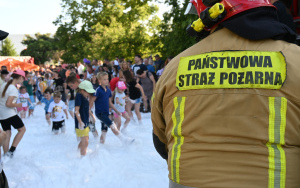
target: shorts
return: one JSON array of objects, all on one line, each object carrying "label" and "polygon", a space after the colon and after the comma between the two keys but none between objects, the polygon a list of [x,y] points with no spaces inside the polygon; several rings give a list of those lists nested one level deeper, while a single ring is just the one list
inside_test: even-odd
[{"label": "shorts", "polygon": [[0,121],[2,128],[4,131],[11,130],[11,125],[16,129],[22,128],[24,125],[23,121],[21,119],[18,115],[14,115],[16,116],[13,116],[7,119],[1,120]]},{"label": "shorts", "polygon": [[[28,100],[28,105],[30,110],[34,110],[34,106],[29,103],[29,102]],[[32,95],[30,96],[29,97],[32,103],[35,103],[34,96]]]},{"label": "shorts", "polygon": [[142,99],[141,101],[141,98],[137,98],[139,99],[136,99],[132,100],[134,99],[129,99],[129,100],[132,104],[136,104],[141,103]]},{"label": "shorts", "polygon": [[89,128],[88,125],[85,129],[81,130],[82,129],[76,129],[78,128],[75,129],[77,137],[82,137],[89,136]]},{"label": "shorts", "polygon": [[75,100],[70,100],[68,105],[68,109],[69,111],[73,111],[75,107]]},{"label": "shorts", "polygon": [[109,113],[104,112],[102,113],[96,114],[96,116],[102,123],[101,129],[102,131],[106,130],[107,132],[107,127],[110,127],[113,123],[109,118]]},{"label": "shorts", "polygon": [[21,108],[17,108],[17,110],[18,112],[23,111],[27,111],[28,109],[28,107],[19,107]]},{"label": "shorts", "polygon": [[102,122],[101,123],[101,131],[106,132],[108,131],[108,127]]},{"label": "shorts", "polygon": [[[114,112],[114,117],[117,118],[120,116],[118,114]],[[124,115],[128,112],[125,111],[121,113],[123,114],[121,115]]]},{"label": "shorts", "polygon": [[64,132],[65,130],[65,120],[61,120],[63,121],[53,122],[55,121],[52,122],[53,126],[52,125],[52,130],[54,133],[58,133],[58,132],[61,127],[61,131]]}]

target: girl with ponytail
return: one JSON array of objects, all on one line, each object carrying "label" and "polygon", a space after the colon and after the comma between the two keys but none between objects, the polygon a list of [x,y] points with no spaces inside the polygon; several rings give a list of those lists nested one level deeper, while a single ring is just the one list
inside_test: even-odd
[{"label": "girl with ponytail", "polygon": [[[22,107],[22,103],[20,103],[16,104],[17,98],[19,94],[18,95],[18,90],[16,86],[18,84],[22,84],[24,80],[25,78],[26,80],[25,73],[25,72],[21,70],[15,70],[11,76],[12,79],[7,82],[7,83],[2,85],[0,89],[0,121],[2,128],[6,133],[6,138],[3,143],[3,147],[4,155],[9,157],[12,158],[15,150],[17,146],[21,140],[26,130],[26,129],[21,119],[17,114],[16,109],[18,107]],[[19,131],[18,132],[14,138],[12,145],[9,150],[9,146],[11,134],[11,126],[12,126]]]}]

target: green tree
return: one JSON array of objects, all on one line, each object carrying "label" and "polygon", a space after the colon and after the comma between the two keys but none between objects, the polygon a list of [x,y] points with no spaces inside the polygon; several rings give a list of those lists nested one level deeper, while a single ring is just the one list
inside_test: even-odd
[{"label": "green tree", "polygon": [[196,40],[188,35],[186,31],[187,26],[198,18],[196,15],[183,15],[190,0],[180,0],[182,1],[174,0],[165,0],[164,3],[171,7],[171,11],[163,15],[163,21],[160,27],[161,31],[158,37],[160,41],[161,41],[163,45],[160,49],[161,52],[164,57],[171,56],[175,56],[191,46],[196,43]]},{"label": "green tree", "polygon": [[18,55],[15,48],[14,47],[13,43],[12,42],[9,38],[6,38],[3,42],[3,47],[1,53],[2,56],[16,56]]},{"label": "green tree", "polygon": [[136,53],[147,54],[154,53],[158,45],[154,45],[152,41],[153,36],[159,31],[156,28],[160,21],[158,17],[153,15],[157,12],[158,7],[150,4],[151,0],[133,0],[129,1],[123,0],[117,0],[113,1],[109,0],[83,0],[79,1],[73,0],[62,0],[62,6],[64,9],[64,13],[58,17],[54,23],[59,26],[56,35],[60,43],[60,49],[65,51],[62,57],[64,60],[77,61],[85,57],[92,58],[114,58],[116,55],[128,57],[133,57]]},{"label": "green tree", "polygon": [[51,37],[51,33],[45,34],[36,33],[34,38],[33,37],[29,35],[25,35],[26,38],[22,41],[22,44],[27,45],[27,49],[23,50],[21,53],[22,56],[30,56],[34,57],[35,61],[36,64],[40,64],[50,60],[53,59],[58,49],[57,45],[57,41],[55,38]]}]

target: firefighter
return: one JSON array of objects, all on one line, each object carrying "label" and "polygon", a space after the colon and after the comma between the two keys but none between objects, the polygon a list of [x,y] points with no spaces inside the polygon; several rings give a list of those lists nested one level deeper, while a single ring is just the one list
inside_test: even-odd
[{"label": "firefighter", "polygon": [[261,188],[274,187],[286,188],[300,187],[300,74],[300,48],[294,44],[296,34],[287,26],[279,22],[276,15],[276,8],[267,0],[192,0],[187,12],[197,13],[199,19],[192,23],[187,29],[190,34],[201,39],[198,43],[179,54],[169,63],[157,84],[153,98],[152,118],[153,126],[153,139],[156,150],[168,163],[170,187],[199,187],[203,188],[210,187],[250,188],[257,187]]}]

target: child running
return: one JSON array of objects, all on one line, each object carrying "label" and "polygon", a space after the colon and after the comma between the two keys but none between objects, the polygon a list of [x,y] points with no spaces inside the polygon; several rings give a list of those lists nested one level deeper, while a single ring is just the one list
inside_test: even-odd
[{"label": "child running", "polygon": [[45,116],[49,126],[51,125],[50,114],[48,116],[48,110],[50,103],[54,101],[53,97],[51,96],[52,92],[52,89],[51,88],[47,88],[44,92],[44,96],[41,100],[41,101],[38,102],[37,105],[41,105],[39,104],[44,103],[45,105],[44,109],[45,111]]},{"label": "child running", "polygon": [[[109,128],[111,128],[112,132],[124,143],[127,144],[131,143],[135,140],[134,139],[126,137],[122,134],[120,132],[117,128],[114,122],[112,122],[109,118],[109,107],[111,107],[118,115],[122,115],[115,107],[112,102],[111,99],[112,96],[111,91],[108,87],[109,81],[108,77],[108,73],[104,72],[100,72],[96,75],[99,81],[99,85],[100,85],[97,89],[95,95],[91,98],[90,103],[90,110],[93,105],[94,102],[95,104],[95,113],[97,118],[101,121]],[[104,144],[107,131],[102,126],[102,133],[100,139],[100,143]]]},{"label": "child running", "polygon": [[78,146],[78,149],[80,149],[81,156],[82,156],[86,155],[86,151],[88,146],[89,134],[89,117],[91,113],[89,110],[89,103],[88,98],[94,95],[95,91],[91,82],[86,80],[79,84],[79,88],[75,98],[75,124],[76,136],[80,138],[80,142]]},{"label": "child running", "polygon": [[80,139],[79,146],[78,144],[78,149],[80,149],[80,153],[82,157],[83,156],[86,155],[86,151],[89,143],[89,118],[90,114],[89,107],[89,103],[88,98],[94,95],[95,91],[91,82],[90,82],[86,80],[79,84],[79,88],[75,98],[75,126],[76,134]]},{"label": "child running", "polygon": [[[68,114],[65,103],[61,100],[62,95],[61,94],[59,91],[54,93],[54,101],[50,103],[48,110],[48,115],[50,115],[52,119],[52,129],[53,133],[57,135],[59,133],[59,129],[61,129],[61,133],[65,133],[65,117],[66,115],[66,119],[68,119]],[[65,114],[65,116],[63,115]]]},{"label": "child running", "polygon": [[[74,90],[78,89],[81,82],[74,74],[70,73],[69,77],[67,77],[66,82],[69,87]],[[95,126],[96,119],[95,118],[92,111],[91,112],[90,117],[90,121],[89,126],[90,130],[94,136],[94,137],[98,137],[98,133]]]},{"label": "child running", "polygon": [[22,86],[19,89],[19,96],[17,102],[17,104],[22,103],[22,107],[18,107],[17,110],[20,114],[20,117],[23,119],[25,119],[27,110],[28,110],[28,101],[32,106],[32,103],[29,97],[29,94],[27,92],[26,87]]},{"label": "child running", "polygon": [[[117,86],[115,90],[115,96],[114,100],[116,109],[120,112],[121,112],[123,118],[127,119],[126,120],[124,123],[124,125],[121,131],[122,132],[124,133],[130,121],[130,118],[128,114],[125,110],[125,102],[126,96],[124,92],[127,87],[123,81],[118,81],[116,85]],[[121,116],[120,116],[115,112],[114,111],[114,115],[115,119],[114,120],[117,126],[118,130],[120,130],[121,124]]]},{"label": "child running", "polygon": [[127,83],[129,92],[129,99],[126,105],[126,110],[130,117],[133,121],[134,123],[133,115],[131,111],[132,106],[134,105],[135,112],[138,119],[140,125],[142,125],[142,123],[140,111],[141,95],[143,99],[146,99],[146,97],[144,93],[144,91],[141,85],[138,83],[136,81],[129,70],[127,70],[123,72],[123,73]]}]

